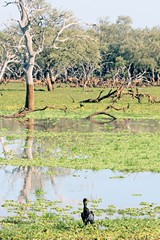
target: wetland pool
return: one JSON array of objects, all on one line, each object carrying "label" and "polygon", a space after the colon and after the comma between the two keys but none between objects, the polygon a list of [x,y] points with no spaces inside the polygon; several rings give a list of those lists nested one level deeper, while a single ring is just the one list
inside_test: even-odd
[{"label": "wetland pool", "polygon": [[147,172],[141,173],[131,173],[125,174],[117,171],[105,170],[96,171],[88,170],[77,170],[65,168],[53,168],[31,167],[2,166],[0,169],[0,203],[1,207],[0,208],[1,216],[7,216],[8,214],[7,210],[2,206],[6,200],[13,200],[19,203],[36,200],[36,190],[43,190],[45,199],[52,201],[60,201],[59,207],[72,206],[74,210],[77,210],[82,202],[83,197],[87,197],[90,201],[88,207],[92,207],[91,201],[100,201],[97,208],[106,209],[108,206],[113,205],[118,209],[135,208],[139,207],[141,202],[153,203],[159,206],[160,204],[160,189],[158,185],[160,181],[160,174]]},{"label": "wetland pool", "polygon": [[[59,201],[60,207],[72,206],[76,210],[82,207],[81,203],[84,196],[90,200],[88,207],[92,209],[92,201],[98,201],[98,209],[106,209],[108,206],[113,205],[120,209],[133,208],[139,207],[141,202],[154,203],[159,206],[160,204],[160,190],[159,186],[160,178],[160,173],[143,172],[139,173],[124,173],[105,169],[97,171],[87,170],[78,170],[59,167],[55,168],[43,167],[32,167],[12,166],[0,166],[0,216],[7,216],[11,214],[2,206],[6,200],[13,200],[19,203],[36,200],[36,191],[40,189],[44,191],[44,198],[53,201]],[[109,131],[118,132],[126,131],[130,133],[156,133],[160,132],[160,121],[152,120],[134,120],[126,119],[113,121],[107,124],[94,124],[84,119],[76,120],[71,119],[49,120],[50,119],[38,120],[30,119],[23,122],[18,122],[17,120],[5,119],[0,119],[0,128],[3,132],[3,136],[0,136],[0,158],[10,159],[14,156],[21,158],[25,157],[29,159],[34,157],[34,153],[38,150],[41,154],[45,150],[44,146],[38,144],[35,139],[31,138],[23,139],[20,138],[12,140],[4,136],[4,130],[8,134],[22,134],[27,130],[35,131],[64,132],[71,131],[84,132],[97,132],[101,131],[105,132]],[[61,156],[61,149],[57,148],[52,154]]]},{"label": "wetland pool", "polygon": [[115,132],[128,131],[132,133],[153,133],[160,132],[160,121],[151,119],[150,120],[146,119],[146,120],[123,119],[111,121],[106,122],[104,121],[91,122],[85,119],[69,119],[65,118],[59,119],[30,119],[23,121],[18,121],[15,119],[2,119],[4,118],[0,119],[0,129],[6,129],[11,133],[22,133],[32,125],[34,129],[34,130],[41,131],[66,132],[65,131],[88,132],[97,132],[101,131],[106,132],[110,131]]},{"label": "wetland pool", "polygon": [[[37,139],[32,133],[36,132],[43,133],[52,133],[52,132],[57,134],[62,133],[75,133],[97,133],[101,132],[105,133],[109,132],[110,133],[114,132],[119,133],[124,132],[129,134],[154,133],[160,133],[160,121],[156,120],[134,120],[128,119],[116,120],[105,124],[102,121],[101,124],[91,122],[85,119],[81,119],[77,120],[73,119],[52,119],[54,120],[46,119],[39,120],[33,119],[29,119],[22,122],[16,120],[10,119],[0,119],[0,128],[3,133],[4,134],[0,134],[0,158],[11,159],[15,157],[24,159],[25,158],[31,159],[38,155],[39,158],[44,157],[59,157],[63,156],[62,148],[60,146],[53,146],[53,139],[47,139],[42,142]],[[20,136],[26,133],[26,132],[31,133],[24,138]],[[47,154],[47,150],[52,145],[52,151]],[[70,152],[68,152],[69,157],[74,158],[75,156]],[[86,154],[84,157],[85,158],[89,157]],[[15,138],[17,134],[17,139]],[[14,138],[11,136],[14,135]],[[79,156],[76,157],[79,158]]]}]

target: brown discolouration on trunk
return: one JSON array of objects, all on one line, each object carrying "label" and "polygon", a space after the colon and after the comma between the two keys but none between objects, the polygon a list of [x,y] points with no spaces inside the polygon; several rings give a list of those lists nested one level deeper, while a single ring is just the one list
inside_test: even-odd
[{"label": "brown discolouration on trunk", "polygon": [[53,91],[53,88],[50,78],[47,78],[47,87],[48,91]]},{"label": "brown discolouration on trunk", "polygon": [[28,83],[26,86],[27,87],[26,91],[26,95],[25,108],[29,110],[34,110],[34,85],[32,84],[29,85]]}]

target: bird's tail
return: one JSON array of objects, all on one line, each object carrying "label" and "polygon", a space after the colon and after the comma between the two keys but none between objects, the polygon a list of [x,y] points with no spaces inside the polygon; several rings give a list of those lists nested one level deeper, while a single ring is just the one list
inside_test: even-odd
[{"label": "bird's tail", "polygon": [[90,213],[88,217],[88,221],[92,224],[94,223],[94,217],[93,213]]}]

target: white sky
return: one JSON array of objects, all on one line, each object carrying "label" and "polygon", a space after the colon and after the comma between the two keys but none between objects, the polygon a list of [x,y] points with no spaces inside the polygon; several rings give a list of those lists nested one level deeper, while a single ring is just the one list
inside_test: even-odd
[{"label": "white sky", "polygon": [[[62,10],[71,10],[75,16],[85,22],[90,23],[96,23],[102,17],[108,17],[111,23],[117,21],[118,16],[122,16],[122,15],[131,17],[133,21],[133,27],[139,28],[151,27],[160,25],[160,0],[46,0],[50,3],[55,7]],[[4,0],[0,0],[0,26],[5,22],[11,18],[15,18],[17,14],[15,6],[9,6],[6,8],[2,7],[4,4]]]}]

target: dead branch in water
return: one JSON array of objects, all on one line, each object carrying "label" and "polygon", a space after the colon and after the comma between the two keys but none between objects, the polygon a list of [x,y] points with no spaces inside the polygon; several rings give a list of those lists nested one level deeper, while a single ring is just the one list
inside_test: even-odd
[{"label": "dead branch in water", "polygon": [[24,117],[29,113],[40,111],[43,111],[47,109],[52,109],[61,110],[65,112],[66,114],[67,108],[66,106],[62,107],[50,106],[46,106],[43,108],[41,108],[33,110],[21,109],[16,113],[9,115],[0,115],[0,118],[22,118]]},{"label": "dead branch in water", "polygon": [[107,113],[104,111],[98,111],[100,112],[96,112],[92,114],[85,118],[89,120],[90,120],[94,117],[100,115],[105,115],[110,117],[110,118],[115,120],[116,118],[112,115],[108,113]]},{"label": "dead branch in water", "polygon": [[106,112],[106,110],[111,109],[113,109],[117,111],[121,111],[125,112],[129,107],[129,103],[126,107],[121,108],[117,108],[112,105],[114,104],[107,106],[103,111],[99,111],[92,114],[86,117],[86,119],[90,120],[92,122],[101,124],[99,123],[104,123],[99,121],[97,122],[94,118],[94,117],[100,115],[104,115],[108,116],[110,120],[109,121],[109,122],[117,119],[116,118],[116,117]]}]

